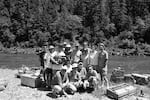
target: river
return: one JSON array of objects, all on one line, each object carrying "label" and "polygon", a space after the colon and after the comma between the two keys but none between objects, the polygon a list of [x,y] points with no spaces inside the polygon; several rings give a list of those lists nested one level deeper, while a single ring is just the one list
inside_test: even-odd
[{"label": "river", "polygon": [[[110,56],[109,59],[108,67],[109,71],[109,73],[111,73],[114,67],[115,68],[119,66],[123,67],[125,69],[126,73],[134,73],[132,72],[141,73],[150,73],[150,57],[138,57],[140,56],[128,57],[112,56]],[[22,64],[29,66],[31,66],[35,67],[40,66],[40,64],[38,56],[34,54],[8,54],[0,53],[0,68],[5,68],[14,69],[18,68],[22,66]]]}]

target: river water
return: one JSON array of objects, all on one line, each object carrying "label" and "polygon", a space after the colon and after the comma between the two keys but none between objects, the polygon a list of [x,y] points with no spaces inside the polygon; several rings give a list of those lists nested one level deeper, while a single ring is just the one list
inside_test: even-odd
[{"label": "river water", "polygon": [[[109,71],[109,73],[111,73],[114,67],[115,68],[119,66],[120,66],[125,69],[126,73],[134,73],[132,72],[141,73],[150,73],[150,57],[126,57],[114,56],[110,56],[109,59],[108,67]],[[0,53],[0,68],[5,68],[14,69],[18,68],[22,66],[22,64],[29,66],[37,67],[40,66],[39,57],[37,55],[33,54],[8,54]]]}]

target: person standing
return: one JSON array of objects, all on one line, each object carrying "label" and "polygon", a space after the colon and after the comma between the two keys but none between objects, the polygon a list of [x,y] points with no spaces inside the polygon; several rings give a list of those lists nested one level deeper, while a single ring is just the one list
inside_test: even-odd
[{"label": "person standing", "polygon": [[96,88],[98,84],[98,78],[99,80],[98,74],[96,70],[94,70],[92,65],[89,65],[88,68],[85,80],[84,81],[83,85],[85,89],[87,88],[91,88],[96,89]]},{"label": "person standing", "polygon": [[66,89],[68,86],[69,80],[67,72],[66,74],[67,68],[66,66],[62,66],[62,68],[55,73],[52,79],[52,85],[51,83],[52,87],[52,92],[55,96],[59,97],[57,96],[63,95],[67,96],[68,95],[65,90],[66,90]]},{"label": "person standing", "polygon": [[64,61],[63,63],[63,59],[65,59],[65,55],[66,56],[63,50],[63,46],[61,44],[57,46],[56,51],[55,50],[52,54],[52,58],[54,61],[52,67],[52,68],[55,73],[58,69],[59,71],[63,65]]},{"label": "person standing", "polygon": [[84,81],[86,77],[87,73],[87,71],[85,67],[83,67],[83,63],[81,62],[79,62],[78,67],[78,71],[82,81]]},{"label": "person standing", "polygon": [[72,71],[68,74],[69,78],[69,82],[70,88],[72,91],[71,90],[72,93],[70,94],[74,94],[81,85],[82,83],[80,75],[78,71],[78,66],[76,65],[74,66],[73,64]]},{"label": "person standing", "polygon": [[71,62],[74,63],[78,63],[81,59],[82,52],[81,51],[79,48],[79,44],[77,44],[76,43],[75,48],[72,52],[71,57]]},{"label": "person standing", "polygon": [[88,65],[92,65],[95,70],[96,70],[96,69],[98,66],[98,51],[96,50],[96,46],[93,44],[91,44],[91,50],[89,52],[87,61]]},{"label": "person standing", "polygon": [[45,44],[42,46],[43,47],[37,50],[37,54],[39,57],[40,65],[42,68],[43,70],[44,68],[44,56],[46,52],[47,46]]},{"label": "person standing", "polygon": [[98,50],[99,48],[98,55],[98,67],[96,69],[99,74],[100,74],[101,80],[101,84],[102,82],[101,86],[104,87],[105,81],[107,86],[105,87],[109,87],[109,83],[107,78],[108,64],[107,66],[108,62],[108,53],[105,49],[105,47],[103,43],[101,43],[100,42],[99,46]]},{"label": "person standing", "polygon": [[66,55],[66,59],[70,61],[71,59],[71,55],[72,51],[71,46],[70,44],[67,44],[64,51],[65,55]]},{"label": "person standing", "polygon": [[45,57],[45,63],[44,74],[43,72],[44,76],[43,74],[45,82],[49,88],[51,86],[52,72],[52,61],[53,61],[51,56],[54,50],[54,46],[51,45],[49,48],[49,52],[46,53],[44,59]]},{"label": "person standing", "polygon": [[89,56],[87,48],[86,50],[82,49],[81,61],[83,62],[83,67],[86,68],[88,67],[88,56]]}]

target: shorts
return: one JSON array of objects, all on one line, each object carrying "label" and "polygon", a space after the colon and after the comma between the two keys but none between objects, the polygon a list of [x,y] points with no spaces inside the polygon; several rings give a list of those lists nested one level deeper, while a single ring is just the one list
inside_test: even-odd
[{"label": "shorts", "polygon": [[103,77],[107,75],[107,69],[97,68],[97,70],[96,71],[101,75],[99,76]]},{"label": "shorts", "polygon": [[52,74],[52,69],[51,68],[47,68],[44,70],[45,74]]}]

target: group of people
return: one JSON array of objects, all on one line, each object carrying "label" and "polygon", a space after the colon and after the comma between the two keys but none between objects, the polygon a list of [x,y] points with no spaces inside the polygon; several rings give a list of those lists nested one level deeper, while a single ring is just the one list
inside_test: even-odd
[{"label": "group of people", "polygon": [[107,78],[107,73],[108,67],[107,69],[108,58],[108,54],[106,50],[105,49],[105,45],[102,43],[96,44],[98,45],[92,44],[88,44],[88,42],[85,42],[82,44],[77,43],[72,45],[72,44],[64,42],[63,44],[48,45],[44,45],[42,50],[39,54],[41,65],[43,68],[43,77],[47,87],[52,89],[54,94],[57,96],[62,95],[67,95],[68,93],[73,94],[80,89],[85,89],[85,90],[89,88],[95,89],[99,87],[104,87],[105,82],[107,87],[109,86]]}]

